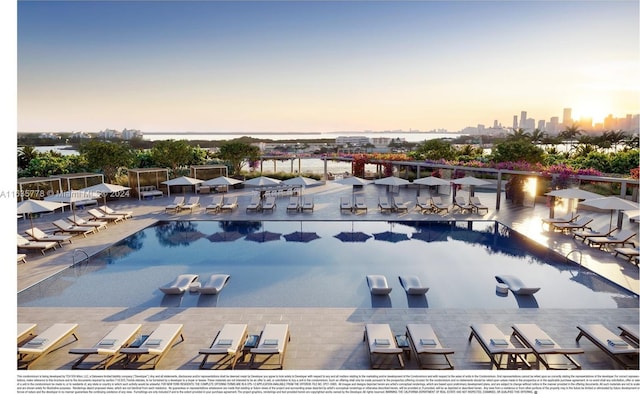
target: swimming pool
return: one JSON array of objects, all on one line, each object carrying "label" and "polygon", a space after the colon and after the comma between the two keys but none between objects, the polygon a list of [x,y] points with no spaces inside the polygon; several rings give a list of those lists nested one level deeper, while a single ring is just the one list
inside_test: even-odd
[{"label": "swimming pool", "polygon": [[[18,293],[18,306],[95,307],[146,307],[169,306],[194,307],[326,307],[516,308],[522,307],[559,308],[603,308],[638,307],[638,296],[542,247],[503,225],[493,221],[402,222],[380,221],[173,221],[159,223],[130,236],[91,258]],[[213,273],[231,274],[231,280],[219,295],[200,295],[188,292],[181,296],[166,296],[157,289],[184,273],[198,274],[202,283]],[[528,285],[542,288],[533,296],[519,297],[497,294],[495,275],[508,274],[518,276]],[[407,296],[398,281],[398,275],[417,275],[429,290],[425,296]],[[393,290],[389,296],[371,296],[365,279],[368,274],[385,275]]]}]

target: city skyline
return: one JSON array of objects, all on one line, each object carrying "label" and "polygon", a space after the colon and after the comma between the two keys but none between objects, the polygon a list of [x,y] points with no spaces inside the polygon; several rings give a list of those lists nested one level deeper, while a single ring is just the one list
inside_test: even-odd
[{"label": "city skyline", "polygon": [[46,2],[18,1],[17,26],[17,132],[65,132],[131,128],[151,132],[311,132],[341,130],[459,130],[480,124],[511,126],[511,119],[525,110],[536,119],[562,118],[562,109],[572,108],[573,119],[589,118],[600,124],[609,113],[618,118],[640,113],[638,6],[637,1],[509,2],[211,2]]}]

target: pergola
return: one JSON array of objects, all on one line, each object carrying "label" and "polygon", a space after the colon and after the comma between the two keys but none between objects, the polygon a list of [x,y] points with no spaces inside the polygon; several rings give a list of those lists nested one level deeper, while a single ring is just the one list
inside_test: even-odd
[{"label": "pergola", "polygon": [[[62,182],[61,178],[52,176],[53,177],[25,177],[17,179],[18,193],[19,201],[23,201],[26,199],[34,199],[41,200],[48,195],[51,195],[62,191]],[[27,185],[32,185],[31,187],[27,187]]]},{"label": "pergola", "polygon": [[136,169],[128,169],[128,175],[129,185],[132,189],[132,192],[136,194],[140,200],[142,199],[139,190],[140,187],[153,186],[158,190],[166,189],[166,185],[162,184],[163,181],[168,181],[169,179],[168,169],[164,168],[138,168]]},{"label": "pergola", "polygon": [[75,173],[71,174],[64,174],[52,176],[55,178],[59,178],[62,180],[66,180],[66,184],[62,182],[62,191],[79,190],[87,187],[96,185],[97,184],[104,183],[104,175],[97,173]]},{"label": "pergola", "polygon": [[225,165],[192,165],[190,168],[190,177],[197,179],[206,180],[212,179],[221,176],[228,177],[228,167]]}]

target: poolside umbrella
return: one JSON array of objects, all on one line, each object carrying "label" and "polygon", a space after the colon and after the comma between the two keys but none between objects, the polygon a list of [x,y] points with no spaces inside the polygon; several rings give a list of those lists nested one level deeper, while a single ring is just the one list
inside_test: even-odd
[{"label": "poolside umbrella", "polygon": [[94,192],[101,193],[104,198],[104,206],[107,207],[107,194],[118,193],[132,189],[129,187],[107,183],[101,183],[96,185],[80,189],[80,191]]},{"label": "poolside umbrella", "polygon": [[352,176],[344,178],[343,178],[333,181],[336,183],[343,185],[351,185],[352,187],[352,198],[356,197],[355,196],[355,190],[356,186],[363,186],[367,185],[372,182],[358,177]]},{"label": "poolside umbrella", "polygon": [[30,220],[32,232],[33,234],[34,227],[32,218],[32,214],[37,213],[49,212],[53,211],[58,208],[68,205],[69,204],[64,203],[49,201],[37,200],[33,200],[29,199],[18,203],[17,208],[17,214],[28,214]]},{"label": "poolside umbrella", "polygon": [[221,231],[223,232],[218,232],[211,235],[207,237],[208,240],[212,242],[231,242],[241,238],[245,236],[244,235],[237,231]]},{"label": "poolside umbrella", "polygon": [[433,186],[449,186],[451,181],[440,178],[432,176],[428,176],[428,177],[419,178],[414,180],[413,183],[419,185],[418,191],[418,195],[419,195],[420,185]]},{"label": "poolside umbrella", "polygon": [[613,212],[617,210],[629,210],[638,208],[638,204],[615,196],[607,196],[609,197],[604,197],[592,199],[587,199],[580,204],[587,206],[610,211],[610,219],[609,230],[613,229],[612,228],[612,222]]},{"label": "poolside umbrella", "polygon": [[304,188],[308,186],[315,185],[319,183],[318,181],[314,179],[301,176],[291,178],[284,181],[282,183],[286,185],[295,186],[300,186]]},{"label": "poolside umbrella", "polygon": [[291,233],[283,235],[286,241],[295,242],[300,242],[307,243],[321,237],[315,232],[308,232],[296,231]]},{"label": "poolside umbrella", "polygon": [[357,243],[362,242],[366,242],[372,236],[361,232],[356,232],[352,231],[350,232],[341,232],[338,234],[334,236],[336,238],[343,242],[352,242]]},{"label": "poolside umbrella", "polygon": [[[591,192],[579,189],[580,188],[568,188],[555,190],[544,194],[544,195],[561,198],[584,200],[589,199],[594,199],[602,197],[601,195]],[[553,217],[553,212],[554,204],[550,204],[550,217]]]},{"label": "poolside umbrella", "polygon": [[395,243],[403,241],[409,240],[409,237],[404,233],[399,233],[390,231],[387,231],[379,233],[374,233],[373,235],[376,240],[378,240],[390,242]]},{"label": "poolside umbrella", "polygon": [[267,231],[263,231],[255,233],[251,233],[245,236],[245,240],[246,240],[263,243],[261,242],[267,242],[271,241],[280,240],[281,235],[282,234],[273,232]]},{"label": "poolside umbrella", "polygon": [[168,196],[170,196],[170,187],[173,186],[192,186],[203,183],[204,181],[202,180],[185,176],[180,177],[161,182],[162,183],[167,185]]},{"label": "poolside umbrella", "polygon": [[[465,177],[456,179],[452,179],[452,182],[457,185],[465,186],[469,186],[469,195],[473,197],[475,186],[481,186],[490,184],[490,182],[477,178],[470,176]],[[454,196],[455,199],[455,192]],[[455,187],[454,190],[455,191]]]},{"label": "poolside umbrella", "polygon": [[259,187],[270,186],[275,186],[280,184],[281,182],[280,180],[268,177],[263,176],[259,176],[259,177],[254,178],[244,181],[243,183],[248,186],[255,186]]},{"label": "poolside umbrella", "polygon": [[219,177],[211,179],[205,181],[200,185],[205,186],[225,186],[227,187],[235,185],[239,183],[243,183],[240,180],[223,176],[219,176]]},{"label": "poolside umbrella", "polygon": [[95,199],[102,197],[100,193],[90,191],[71,190],[65,191],[49,196],[45,197],[45,200],[54,202],[65,203],[71,205],[73,214],[75,220],[76,216],[75,211],[75,204],[78,202]]},{"label": "poolside umbrella", "polygon": [[386,185],[388,190],[392,187],[397,187],[410,184],[411,182],[405,179],[394,176],[390,176],[384,178],[378,179],[374,181],[374,184],[381,185]]},{"label": "poolside umbrella", "polygon": [[443,241],[447,241],[447,236],[443,232],[431,230],[425,230],[423,231],[415,232],[411,234],[411,239],[415,239],[427,242]]}]

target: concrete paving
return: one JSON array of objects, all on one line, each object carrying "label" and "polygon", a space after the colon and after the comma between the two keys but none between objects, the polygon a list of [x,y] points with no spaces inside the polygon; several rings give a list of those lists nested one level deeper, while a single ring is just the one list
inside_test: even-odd
[{"label": "concrete paving", "polygon": [[[77,357],[68,353],[69,348],[91,346],[117,323],[141,323],[146,334],[162,323],[183,323],[185,340],[174,347],[157,367],[163,370],[197,370],[200,360],[198,349],[207,347],[224,323],[247,323],[251,334],[258,334],[266,323],[289,323],[292,337],[286,356],[284,368],[290,370],[359,370],[371,367],[363,341],[364,324],[369,322],[388,323],[395,334],[404,334],[406,323],[424,322],[432,324],[443,343],[455,350],[452,360],[456,369],[470,370],[490,369],[489,360],[475,340],[469,342],[470,324],[494,323],[507,334],[511,334],[511,325],[515,323],[537,323],[560,344],[569,347],[580,346],[586,353],[575,356],[585,369],[607,370],[619,368],[609,357],[584,338],[576,345],[577,324],[600,323],[615,331],[618,324],[639,325],[638,308],[598,309],[507,309],[349,308],[193,308],[168,307],[147,308],[65,308],[21,307],[17,309],[17,321],[38,323],[37,333],[57,322],[74,322],[79,324],[79,340],[56,350],[33,365],[34,369],[52,370],[69,369]],[[549,209],[543,202],[531,207],[514,207],[502,197],[501,209],[495,210],[495,191],[485,190],[475,192],[490,209],[485,215],[456,212],[437,214],[422,214],[415,207],[406,212],[382,213],[377,206],[377,197],[387,192],[385,186],[369,185],[355,191],[364,197],[369,209],[365,212],[354,213],[338,209],[340,196],[352,196],[352,187],[329,183],[303,189],[303,195],[313,195],[315,204],[313,212],[286,212],[288,196],[278,197],[274,212],[245,212],[253,189],[232,189],[226,196],[238,196],[239,207],[231,212],[207,214],[200,208],[192,212],[166,213],[164,207],[173,200],[173,196],[141,201],[131,198],[108,202],[111,208],[134,211],[133,218],[86,237],[75,237],[71,243],[43,256],[38,252],[28,254],[26,264],[17,264],[17,290],[26,288],[83,259],[85,255],[79,249],[91,256],[118,241],[160,220],[351,220],[495,220],[505,224],[553,250],[638,294],[640,286],[637,266],[613,254],[611,250],[600,250],[575,240],[569,235],[549,231],[541,225],[541,219],[549,215]],[[33,224],[43,230],[53,230],[52,221],[70,215],[69,211],[43,215],[33,220]],[[594,218],[594,228],[610,223],[609,212],[585,211],[580,208],[580,213]],[[417,190],[412,186],[399,188],[396,195],[399,199],[415,201]],[[18,219],[18,230],[20,234],[31,225],[29,220]],[[638,231],[638,224],[625,220],[622,227]],[[406,369],[417,369],[413,356],[406,364]],[[207,205],[212,195],[201,195],[201,205]],[[266,362],[260,368],[268,369],[274,366]],[[240,362],[238,369],[248,368],[248,364]],[[89,218],[82,209],[76,214]],[[122,368],[117,362],[112,368]],[[423,187],[419,193],[428,193]],[[451,202],[451,196],[442,196]]]}]

